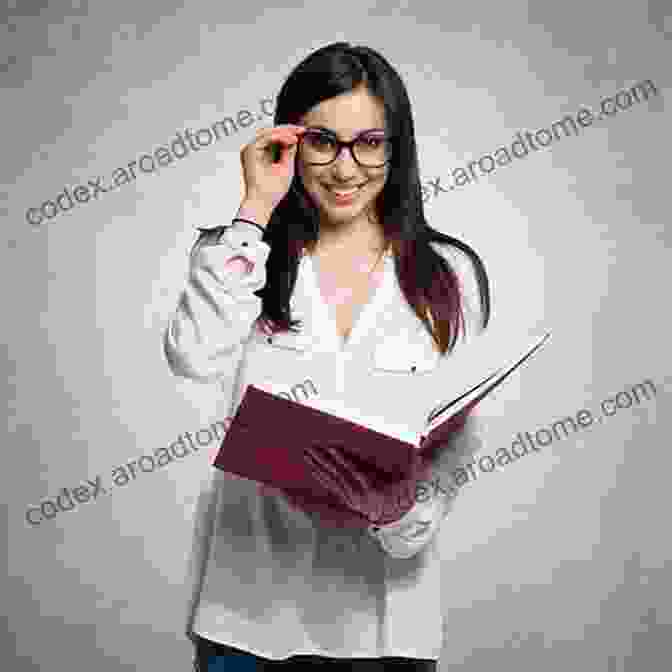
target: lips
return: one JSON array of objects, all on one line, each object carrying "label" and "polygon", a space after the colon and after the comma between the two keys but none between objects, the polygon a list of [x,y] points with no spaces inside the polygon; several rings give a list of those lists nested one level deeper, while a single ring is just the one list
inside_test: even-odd
[{"label": "lips", "polygon": [[339,196],[347,197],[356,194],[367,183],[362,183],[362,184],[347,188],[334,186],[335,185],[323,185],[329,192]]}]

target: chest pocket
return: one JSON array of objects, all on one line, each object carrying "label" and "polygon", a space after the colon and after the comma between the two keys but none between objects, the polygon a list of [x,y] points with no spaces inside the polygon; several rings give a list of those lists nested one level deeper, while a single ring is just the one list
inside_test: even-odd
[{"label": "chest pocket", "polygon": [[322,387],[318,381],[320,369],[313,350],[304,332],[295,333],[288,331],[269,334],[255,329],[247,346],[242,371],[242,381],[245,385],[252,384],[269,392],[298,401],[311,396],[315,396]]},{"label": "chest pocket", "polygon": [[270,335],[262,333],[256,336],[254,340],[256,344],[269,347],[273,351],[277,350],[282,351],[291,351],[298,354],[303,353],[308,349],[308,342],[303,332],[294,333],[289,330]]},{"label": "chest pocket", "polygon": [[440,353],[434,349],[429,335],[414,333],[407,335],[387,336],[376,345],[371,356],[366,377],[357,393],[361,402],[373,411],[396,422],[403,421],[410,427],[416,429],[423,426],[428,410],[435,402],[436,376],[440,360]]},{"label": "chest pocket", "polygon": [[375,376],[393,375],[401,379],[415,377],[423,377],[435,371],[438,366],[440,358],[439,352],[433,348],[431,344],[417,335],[413,338],[408,339],[400,338],[387,339],[375,347],[372,358],[370,372]]},{"label": "chest pocket", "polygon": [[367,413],[385,418],[394,423],[402,423],[414,430],[422,428],[429,410],[436,402],[436,379],[439,369],[440,353],[433,348],[430,336],[410,328],[406,331],[382,335],[368,356],[365,376],[353,374],[353,384],[348,387],[349,401]]},{"label": "chest pocket", "polygon": [[246,363],[251,367],[249,371],[253,378],[258,379],[260,374],[266,377],[291,376],[294,368],[310,360],[311,348],[304,332],[295,333],[288,331],[269,334],[259,330],[255,330],[246,348]]}]

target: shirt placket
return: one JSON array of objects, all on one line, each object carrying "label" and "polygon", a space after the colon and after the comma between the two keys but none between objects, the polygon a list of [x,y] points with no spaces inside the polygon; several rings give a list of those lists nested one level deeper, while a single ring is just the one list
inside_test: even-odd
[{"label": "shirt placket", "polygon": [[335,353],[334,360],[334,364],[335,387],[339,398],[345,398],[345,389],[346,369],[351,358],[351,354],[346,350],[340,350]]}]

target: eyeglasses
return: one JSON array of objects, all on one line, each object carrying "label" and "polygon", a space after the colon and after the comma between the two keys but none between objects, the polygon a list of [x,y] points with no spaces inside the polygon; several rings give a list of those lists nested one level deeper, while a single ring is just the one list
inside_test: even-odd
[{"label": "eyeglasses", "polygon": [[392,139],[379,131],[366,131],[349,142],[340,141],[334,134],[325,130],[309,129],[299,137],[298,156],[306,163],[313,165],[327,165],[333,162],[340,154],[343,147],[347,147],[356,163],[363,167],[371,168],[384,166],[390,160],[392,152]]}]

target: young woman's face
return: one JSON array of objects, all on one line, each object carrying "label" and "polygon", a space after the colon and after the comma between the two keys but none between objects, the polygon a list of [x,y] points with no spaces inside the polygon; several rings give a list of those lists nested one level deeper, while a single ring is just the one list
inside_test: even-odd
[{"label": "young woman's face", "polygon": [[[297,172],[302,180],[305,189],[319,209],[321,217],[332,223],[342,223],[366,216],[367,211],[374,213],[375,200],[383,189],[389,170],[389,163],[381,167],[365,167],[357,164],[348,148],[342,148],[339,155],[332,163],[325,165],[309,165],[305,159],[309,156],[313,158],[322,151],[328,152],[330,145],[327,137],[324,142],[319,141],[311,143],[314,150],[301,148],[297,163]],[[366,156],[365,144],[373,153],[387,131],[383,105],[363,87],[321,102],[304,115],[299,123],[309,128],[329,129],[341,141],[349,141],[365,132],[361,153]],[[334,187],[344,191],[357,187],[353,195],[342,199],[333,192]],[[365,161],[370,164],[379,161]]]}]

